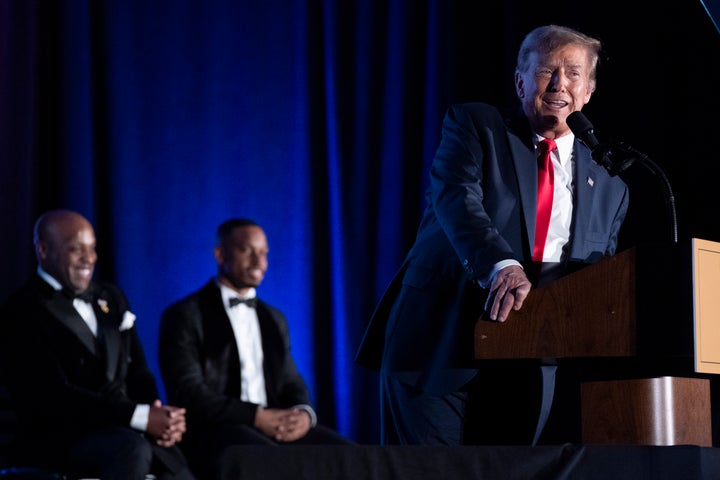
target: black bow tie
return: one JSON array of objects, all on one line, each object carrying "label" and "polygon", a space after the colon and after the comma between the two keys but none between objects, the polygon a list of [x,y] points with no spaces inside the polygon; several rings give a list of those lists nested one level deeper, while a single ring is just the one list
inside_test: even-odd
[{"label": "black bow tie", "polygon": [[87,289],[80,293],[76,293],[65,287],[62,289],[62,293],[68,298],[72,300],[77,299],[83,300],[88,303],[92,303],[93,297],[91,289]]},{"label": "black bow tie", "polygon": [[244,304],[251,308],[255,308],[257,304],[257,298],[255,297],[243,299],[236,297],[231,297],[229,300],[229,305],[231,308],[236,306],[239,304]]}]

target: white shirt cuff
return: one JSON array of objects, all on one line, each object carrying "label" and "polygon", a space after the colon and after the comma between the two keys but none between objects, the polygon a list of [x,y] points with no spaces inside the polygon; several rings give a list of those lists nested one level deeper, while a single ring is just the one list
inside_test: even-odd
[{"label": "white shirt cuff", "polygon": [[506,259],[508,260],[503,260],[495,264],[491,273],[486,279],[482,279],[478,282],[482,288],[488,288],[491,284],[497,274],[500,270],[509,266],[513,265],[522,266],[519,262],[513,259]]},{"label": "white shirt cuff", "polygon": [[145,404],[137,405],[130,422],[130,426],[134,429],[142,431],[146,431],[149,419],[150,405]]}]

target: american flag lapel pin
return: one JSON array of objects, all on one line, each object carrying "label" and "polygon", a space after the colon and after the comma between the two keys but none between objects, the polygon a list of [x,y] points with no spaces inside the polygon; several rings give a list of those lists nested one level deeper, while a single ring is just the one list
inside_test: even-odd
[{"label": "american flag lapel pin", "polygon": [[595,186],[594,185],[594,181],[591,177],[587,177],[587,184],[591,187]]}]

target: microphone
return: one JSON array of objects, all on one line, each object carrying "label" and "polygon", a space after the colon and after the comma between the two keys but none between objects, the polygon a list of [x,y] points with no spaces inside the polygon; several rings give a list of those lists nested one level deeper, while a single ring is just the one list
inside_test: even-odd
[{"label": "microphone", "polygon": [[581,140],[592,150],[600,144],[594,134],[594,127],[584,114],[580,111],[576,111],[568,115],[566,122],[573,133]]},{"label": "microphone", "polygon": [[[676,214],[674,196],[670,183],[662,169],[645,154],[621,142],[615,142],[611,144],[601,144],[595,136],[593,126],[581,111],[576,111],[567,116],[566,122],[573,134],[591,150],[591,154],[595,163],[605,168],[611,176],[617,175],[633,164],[636,159],[652,173],[660,178],[665,195],[671,230],[672,243],[677,243],[677,218]],[[612,155],[626,158],[618,162],[612,160]]]},{"label": "microphone", "polygon": [[599,165],[605,167],[613,176],[615,173],[612,162],[608,156],[609,151],[606,147],[602,146],[595,136],[594,132],[594,128],[591,123],[581,111],[576,111],[567,116],[566,122],[569,127],[575,136],[587,146],[591,151],[593,160]]}]

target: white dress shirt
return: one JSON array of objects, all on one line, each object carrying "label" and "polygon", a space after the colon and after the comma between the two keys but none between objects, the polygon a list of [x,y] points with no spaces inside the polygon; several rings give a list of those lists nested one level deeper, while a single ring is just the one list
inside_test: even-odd
[{"label": "white dress shirt", "polygon": [[245,296],[241,297],[234,291],[228,287],[218,282],[221,292],[223,304],[230,321],[239,353],[240,367],[241,400],[257,404],[266,407],[267,403],[263,366],[263,354],[261,334],[256,310],[244,304],[239,304],[233,307],[228,306],[230,298],[235,297],[244,299],[256,297],[256,290],[252,287]]},{"label": "white dress shirt", "polygon": [[[555,139],[556,149],[551,154],[554,170],[554,190],[553,203],[550,223],[543,256],[543,262],[559,262],[563,259],[564,247],[569,241],[573,207],[573,167],[572,154],[574,138],[573,133]],[[536,136],[535,141],[535,146],[544,137]]]},{"label": "white dress shirt", "polygon": [[[564,249],[569,240],[573,206],[573,173],[574,163],[572,158],[575,135],[571,133],[555,139],[556,148],[551,154],[554,170],[554,190],[550,224],[543,256],[543,262],[561,262],[564,255]],[[488,288],[498,271],[510,265],[521,265],[514,258],[497,262],[487,279],[483,279],[478,282],[482,288]],[[538,143],[545,137],[536,135],[533,141],[536,152]]]},{"label": "white dress shirt", "polygon": [[[267,407],[267,399],[263,367],[264,357],[262,346],[262,339],[256,309],[251,308],[244,304],[239,304],[233,307],[228,306],[230,298],[235,297],[244,299],[257,297],[255,288],[250,288],[245,296],[241,297],[235,291],[216,280],[221,292],[222,300],[224,307],[232,326],[240,358],[240,367],[241,400],[257,404],[263,407]],[[317,416],[312,406],[305,404],[299,404],[292,407],[305,411],[309,414],[312,428],[317,425]]]}]

